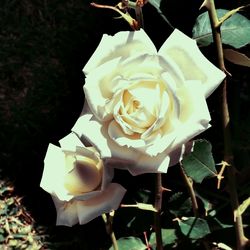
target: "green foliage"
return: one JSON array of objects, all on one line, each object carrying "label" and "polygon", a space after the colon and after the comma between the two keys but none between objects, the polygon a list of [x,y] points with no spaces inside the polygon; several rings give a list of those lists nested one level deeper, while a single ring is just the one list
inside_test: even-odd
[{"label": "green foliage", "polygon": [[149,0],[148,2],[153,6],[154,6],[159,14],[167,24],[171,27],[173,27],[167,18],[163,13],[160,8],[160,7],[162,0]]},{"label": "green foliage", "polygon": [[208,141],[204,140],[197,140],[194,145],[193,152],[192,152],[184,158],[182,162],[184,170],[188,176],[192,178],[195,182],[200,183],[202,182],[204,178],[216,176],[217,174],[214,161],[212,154],[212,147],[210,143]]},{"label": "green foliage", "polygon": [[[125,237],[123,238],[119,238],[121,239],[117,240],[119,250],[142,250],[146,249],[146,245],[142,242],[140,238],[134,237]],[[113,246],[108,250],[114,250]]]},{"label": "green foliage", "polygon": [[[123,209],[124,213],[124,218],[127,218],[128,221],[126,227],[127,225],[127,228],[134,232],[141,233],[145,231],[152,225],[153,221],[153,212],[151,211],[142,210],[133,208],[125,208]],[[133,215],[132,216],[132,217],[129,216]]]},{"label": "green foliage", "polygon": [[188,217],[190,218],[186,218],[179,221],[178,222],[181,232],[186,236],[187,236],[191,239],[197,240],[202,238],[210,233],[210,231],[209,227],[207,223],[204,219],[193,217]]},{"label": "green foliage", "polygon": [[213,216],[208,216],[207,219],[207,221],[209,225],[211,231],[213,232],[219,230],[230,228],[234,227],[233,226],[232,224],[226,224],[222,222],[217,218],[215,216],[211,217]]},{"label": "green foliage", "polygon": [[32,218],[24,206],[22,205],[20,197],[15,196],[13,193],[13,188],[11,184],[4,181],[0,181],[0,249],[10,249],[36,250],[41,249],[42,245],[41,239],[43,239],[36,228],[35,228],[33,219]]},{"label": "green foliage", "polygon": [[191,210],[192,209],[192,205],[190,197],[188,198],[181,192],[177,192],[170,197],[168,205],[169,207],[169,211],[177,217],[187,215]]},{"label": "green foliage", "polygon": [[[176,230],[174,229],[162,229],[161,231],[162,233],[162,238],[164,248],[165,246],[174,244],[178,238],[177,239]],[[156,248],[156,234],[154,233],[152,233],[149,240],[149,243],[153,250],[157,249]]]},{"label": "green foliage", "polygon": [[160,5],[162,0],[149,0],[149,3],[155,7],[159,12],[160,10]]},{"label": "green foliage", "polygon": [[[236,13],[228,19],[224,21],[221,27],[222,41],[224,43],[232,46],[238,48],[242,47],[246,45],[250,42],[250,22],[247,18],[240,14]],[[207,46],[213,42],[212,33],[208,12],[200,14],[197,19],[195,24],[193,28],[193,38],[197,40],[200,45]],[[217,12],[219,19],[229,11],[224,9],[218,9]]]}]

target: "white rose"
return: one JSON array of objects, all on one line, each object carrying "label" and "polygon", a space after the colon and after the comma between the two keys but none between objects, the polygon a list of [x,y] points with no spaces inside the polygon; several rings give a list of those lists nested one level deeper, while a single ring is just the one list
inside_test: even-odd
[{"label": "white rose", "polygon": [[98,148],[102,158],[110,158],[132,163],[125,166],[133,175],[150,172],[166,172],[168,167],[178,162],[185,151],[185,143],[209,127],[210,116],[205,98],[211,94],[224,78],[225,74],[208,61],[202,54],[194,41],[176,29],[158,51],[144,30],[132,32],[120,32],[112,36],[104,35],[99,45],[83,70],[86,76],[86,81],[84,86],[85,100],[84,110],[72,130],[81,137],[86,139]]},{"label": "white rose", "polygon": [[51,194],[57,211],[57,225],[62,225],[71,226],[77,223],[84,224],[90,221],[101,214],[117,209],[125,193],[125,189],[120,185],[115,183],[111,183],[113,176],[113,169],[108,167],[104,167],[103,161],[100,159],[99,154],[94,147],[85,147],[76,135],[72,133],[60,140],[61,148],[51,144],[49,145],[44,162],[44,170],[40,186],[46,191]]}]

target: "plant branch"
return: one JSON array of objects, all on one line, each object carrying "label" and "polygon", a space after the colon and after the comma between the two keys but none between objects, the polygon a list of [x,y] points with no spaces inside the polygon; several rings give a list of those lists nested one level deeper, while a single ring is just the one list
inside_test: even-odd
[{"label": "plant branch", "polygon": [[110,9],[115,11],[120,14],[121,17],[128,22],[128,23],[133,30],[138,30],[139,28],[138,22],[129,15],[129,13],[123,13],[118,7],[121,5],[113,6],[107,5],[103,5],[92,2],[92,3],[89,4],[92,6],[98,8],[106,9]]},{"label": "plant branch", "polygon": [[[223,125],[224,147],[224,161],[232,167],[228,167],[227,175],[228,179],[229,189],[231,204],[234,216],[234,223],[236,231],[237,245],[237,250],[241,250],[245,249],[245,247],[248,241],[244,234],[243,226],[242,217],[239,210],[239,202],[238,197],[235,177],[233,153],[232,149],[231,132],[229,127],[230,119],[227,98],[227,80],[225,79],[222,86],[222,121]],[[205,0],[202,6],[207,7],[209,15],[213,36],[213,37],[217,52],[219,68],[225,72],[225,67],[224,63],[222,43],[221,36],[220,28],[221,24],[218,18],[215,7],[214,0]]]},{"label": "plant branch", "polygon": [[114,215],[114,211],[109,214],[102,214],[103,221],[105,222],[106,231],[108,235],[109,235],[112,242],[113,248],[115,250],[119,250],[115,234],[112,227],[113,219]]},{"label": "plant branch", "polygon": [[195,217],[199,217],[199,211],[198,211],[199,209],[198,204],[195,193],[193,187],[193,183],[191,179],[187,176],[183,169],[181,164],[180,163],[181,174],[184,180],[186,186],[188,190],[190,197],[191,197],[192,205],[193,212]]},{"label": "plant branch", "polygon": [[162,194],[163,190],[162,185],[162,177],[160,173],[157,173],[156,176],[156,181],[155,200],[155,208],[157,211],[154,215],[154,224],[156,236],[156,249],[159,250],[163,250],[162,238],[161,229],[161,224],[160,220],[162,204]]}]

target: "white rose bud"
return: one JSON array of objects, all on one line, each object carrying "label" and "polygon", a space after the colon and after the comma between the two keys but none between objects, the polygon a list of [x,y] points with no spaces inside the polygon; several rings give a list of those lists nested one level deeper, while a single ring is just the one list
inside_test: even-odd
[{"label": "white rose bud", "polygon": [[72,133],[60,140],[61,148],[51,144],[49,145],[44,162],[44,170],[40,186],[46,191],[51,194],[57,210],[57,225],[62,225],[71,226],[77,223],[84,224],[95,218],[103,213],[107,213],[117,209],[125,193],[125,189],[120,185],[116,183],[111,183],[113,176],[113,168],[106,168],[97,151],[94,147],[85,147],[75,134]]}]

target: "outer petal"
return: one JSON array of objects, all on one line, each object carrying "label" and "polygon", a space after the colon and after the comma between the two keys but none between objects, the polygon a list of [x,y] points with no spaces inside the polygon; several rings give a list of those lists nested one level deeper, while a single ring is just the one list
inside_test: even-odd
[{"label": "outer petal", "polygon": [[189,81],[187,84],[187,89],[190,95],[192,96],[193,106],[194,109],[191,115],[187,121],[182,124],[176,132],[177,136],[172,146],[174,149],[187,142],[199,134],[211,127],[209,123],[211,119],[207,104],[205,99],[202,94],[203,92],[202,86],[196,81]]},{"label": "outer petal", "polygon": [[72,200],[72,201],[69,202],[61,201],[55,196],[52,196],[56,208],[57,214],[56,225],[72,226],[78,223],[77,204],[77,202]]},{"label": "outer petal", "polygon": [[77,212],[78,216],[79,224],[85,224],[104,213],[109,213],[110,211],[118,209],[118,208],[123,197],[126,191],[122,186],[116,183],[111,183],[101,194],[91,199],[84,201],[77,201]]},{"label": "outer petal", "polygon": [[118,208],[121,201],[126,191],[121,185],[115,183],[111,183],[104,191],[97,196],[91,199],[84,201],[80,201],[73,199],[68,202],[60,201],[56,196],[52,196],[57,212],[57,220],[56,224],[59,225],[72,226],[78,223],[81,224],[85,224],[104,213],[107,213]]},{"label": "outer petal", "polygon": [[[170,154],[174,150],[181,147],[182,144],[186,143],[190,140],[210,127],[209,123],[211,119],[209,112],[203,92],[203,88],[199,83],[195,81],[193,82],[189,81],[186,88],[186,92],[190,95],[190,101],[193,108],[188,112],[192,113],[188,115],[187,120],[182,123],[172,132],[175,136],[175,138],[169,146],[168,134],[165,138],[163,137],[155,144],[148,148],[148,152],[152,154],[159,152],[165,152],[165,154]],[[187,107],[190,103],[183,103],[182,105]],[[182,110],[186,107],[181,107]]]},{"label": "outer petal", "polygon": [[73,133],[71,133],[69,134],[60,140],[59,143],[61,147],[62,150],[66,151],[70,151],[74,152],[76,149],[76,147],[82,147],[84,146],[80,139]]},{"label": "outer petal", "polygon": [[64,186],[65,162],[65,158],[64,154],[60,148],[50,143],[44,160],[44,169],[42,179],[40,185],[44,190],[53,195],[55,195],[61,200],[70,200],[73,196],[69,194],[68,193]]},{"label": "outer petal", "polygon": [[217,68],[205,58],[199,49],[195,41],[176,29],[174,31],[161,47],[158,54],[162,56],[167,60],[167,58],[171,58],[181,70],[186,80],[200,80],[204,88],[204,93],[207,98],[218,86],[225,77],[225,75],[222,71]]},{"label": "outer petal", "polygon": [[91,113],[87,113],[82,115],[77,121],[72,130],[74,132],[82,139],[86,139],[94,145],[100,152],[102,158],[106,158],[108,159],[113,158],[126,163],[115,166],[118,168],[128,169],[131,173],[131,174],[136,175],[145,173],[149,173],[166,172],[169,165],[170,160],[167,154],[159,154],[155,157],[151,157],[140,152],[132,148],[122,147],[117,144],[109,137],[108,132],[108,123],[100,123]]},{"label": "outer petal", "polygon": [[172,166],[177,164],[178,162],[182,161],[183,157],[188,154],[192,152],[193,148],[194,141],[190,141],[186,143],[181,145],[182,146],[178,148],[173,151],[169,154],[169,156],[171,160],[169,165]]},{"label": "outer petal", "polygon": [[85,66],[83,70],[85,75],[100,65],[108,61],[118,57],[126,58],[128,57],[146,53],[153,54],[157,53],[156,49],[154,45],[148,36],[142,28],[138,31],[131,32],[125,31],[119,32],[112,36],[104,34],[100,43],[95,51]]}]

